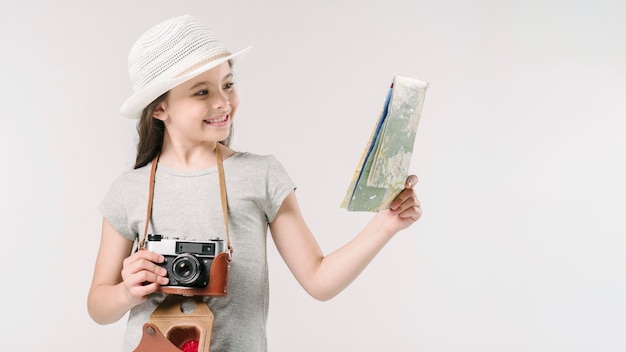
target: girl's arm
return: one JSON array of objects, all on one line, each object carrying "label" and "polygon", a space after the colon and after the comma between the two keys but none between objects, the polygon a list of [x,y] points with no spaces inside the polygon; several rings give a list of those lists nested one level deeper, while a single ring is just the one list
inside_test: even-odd
[{"label": "girl's arm", "polygon": [[96,261],[93,279],[88,297],[88,312],[92,319],[99,324],[109,324],[117,321],[129,310],[146,299],[146,295],[156,291],[159,284],[164,284],[168,282],[165,269],[155,264],[165,260],[162,255],[145,250],[141,250],[129,256],[133,246],[133,242],[126,239],[114,229],[107,220],[103,219],[101,242]]},{"label": "girl's arm", "polygon": [[407,180],[406,188],[392,203],[389,210],[379,212],[373,218],[355,238],[345,245],[329,255],[324,256],[317,242],[302,217],[294,190],[287,196],[274,220],[269,226],[275,243],[280,254],[297,280],[310,295],[319,300],[327,300],[332,298],[349,285],[365,268],[387,242],[399,231],[406,228],[419,219],[421,215],[421,208],[413,190],[418,178],[412,174]]}]

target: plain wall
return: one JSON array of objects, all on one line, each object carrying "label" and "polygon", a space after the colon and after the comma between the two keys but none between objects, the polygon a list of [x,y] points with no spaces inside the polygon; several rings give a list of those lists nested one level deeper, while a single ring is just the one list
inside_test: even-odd
[{"label": "plain wall", "polygon": [[369,0],[361,1],[107,1],[8,1],[0,5],[0,28],[2,36],[0,111],[4,117],[0,149],[3,166],[1,187],[3,280],[0,298],[3,306],[2,351],[116,351],[120,348],[125,321],[100,327],[87,316],[86,299],[99,242],[101,216],[96,208],[115,177],[133,166],[136,122],[119,116],[119,105],[132,92],[125,65],[129,47],[145,29],[167,18],[188,13],[207,21],[233,52],[252,44],[254,48],[235,71],[242,103],[236,119],[235,149],[277,156],[296,183],[303,212],[325,253],[346,244],[367,222],[372,214],[347,212],[339,206],[379,112],[392,76],[400,74],[430,82],[410,170],[421,178],[417,190],[423,206],[424,217],[410,229],[398,234],[353,284],[332,301],[320,303],[307,296],[292,277],[269,239],[271,302],[268,324],[270,351],[482,351],[626,351],[626,186],[626,98],[626,1]]}]

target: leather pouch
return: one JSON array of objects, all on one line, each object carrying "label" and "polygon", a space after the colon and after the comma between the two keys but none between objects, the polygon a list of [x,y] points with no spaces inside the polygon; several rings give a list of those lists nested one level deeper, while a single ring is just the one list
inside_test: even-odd
[{"label": "leather pouch", "polygon": [[133,352],[180,352],[183,345],[193,340],[198,340],[198,352],[209,352],[214,315],[201,298],[191,298],[174,295],[170,295],[157,308],[152,314],[149,321],[143,325],[141,342]]}]

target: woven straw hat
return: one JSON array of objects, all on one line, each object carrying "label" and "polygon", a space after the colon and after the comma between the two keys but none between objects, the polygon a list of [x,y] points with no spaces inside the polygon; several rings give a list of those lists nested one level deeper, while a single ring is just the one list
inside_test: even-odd
[{"label": "woven straw hat", "polygon": [[128,68],[131,81],[133,86],[134,94],[125,100],[120,109],[121,113],[130,118],[140,118],[143,109],[161,95],[180,84],[229,60],[233,64],[247,53],[251,46],[232,55],[217,38],[215,33],[204,23],[189,15],[183,15],[165,21],[153,27],[140,36],[130,50],[128,58]]}]

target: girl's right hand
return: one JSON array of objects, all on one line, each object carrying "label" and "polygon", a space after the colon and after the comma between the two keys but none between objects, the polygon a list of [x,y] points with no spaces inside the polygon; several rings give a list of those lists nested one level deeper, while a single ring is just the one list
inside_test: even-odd
[{"label": "girl's right hand", "polygon": [[166,269],[154,263],[162,263],[164,259],[163,255],[142,249],[136,252],[124,260],[121,274],[128,299],[135,304],[145,301],[148,294],[156,292],[160,285],[166,285],[169,281]]}]

